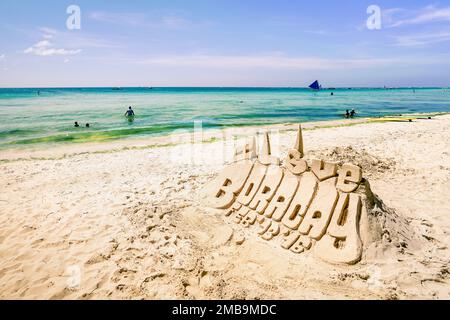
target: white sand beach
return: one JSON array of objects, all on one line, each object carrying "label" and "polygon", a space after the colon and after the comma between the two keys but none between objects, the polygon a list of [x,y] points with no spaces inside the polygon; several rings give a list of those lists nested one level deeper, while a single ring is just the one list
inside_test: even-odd
[{"label": "white sand beach", "polygon": [[[98,144],[73,144],[30,150],[0,151],[0,299],[345,299],[450,299],[450,115],[443,115],[411,122],[371,122],[346,120],[304,124],[305,158],[310,159],[316,157],[360,165],[374,192],[389,210],[389,216],[379,216],[383,228],[383,237],[363,254],[362,261],[352,266],[338,266],[321,261],[309,254],[295,255],[246,232],[217,212],[204,207],[197,199],[204,186],[217,174],[232,155],[232,145],[225,148],[219,131],[206,132],[203,138],[209,142],[201,145],[176,144],[171,137],[134,140],[123,140]],[[295,139],[295,125],[288,124],[271,127],[282,131],[272,141],[274,150],[283,158]],[[256,128],[239,128],[232,131],[242,137],[253,134]]]}]

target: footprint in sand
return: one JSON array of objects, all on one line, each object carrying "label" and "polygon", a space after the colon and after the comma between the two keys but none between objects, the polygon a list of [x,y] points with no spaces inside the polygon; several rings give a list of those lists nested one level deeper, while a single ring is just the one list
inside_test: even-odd
[{"label": "footprint in sand", "polygon": [[199,276],[193,276],[184,281],[185,289],[188,294],[196,299],[206,299],[205,290],[212,285],[213,285],[214,281],[214,277],[206,271],[204,270],[199,273]]}]

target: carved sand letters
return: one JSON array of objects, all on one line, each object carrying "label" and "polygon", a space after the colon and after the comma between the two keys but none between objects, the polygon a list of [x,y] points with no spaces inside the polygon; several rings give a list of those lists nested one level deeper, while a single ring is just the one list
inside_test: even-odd
[{"label": "carved sand letters", "polygon": [[295,175],[299,175],[303,173],[308,169],[307,163],[303,158],[302,160],[303,154],[303,140],[302,136],[301,125],[299,125],[297,135],[297,139],[293,149],[289,150],[285,161],[285,165],[287,169]]},{"label": "carved sand letters", "polygon": [[256,139],[254,136],[251,140],[251,142],[247,143],[242,147],[235,150],[234,160],[236,161],[245,160],[251,160],[257,157],[256,148]]},{"label": "carved sand letters", "polygon": [[342,166],[340,170],[338,179],[337,184],[337,188],[342,191],[349,193],[355,191],[359,185],[361,181],[362,177],[362,172],[361,168],[352,164],[347,163]]},{"label": "carved sand letters", "polygon": [[288,208],[297,190],[299,183],[298,178],[288,172],[285,172],[284,177],[274,196],[273,201],[271,201],[265,211],[265,216],[269,218],[274,217],[275,221],[279,221],[283,216]]},{"label": "carved sand letters", "polygon": [[335,176],[337,175],[337,164],[335,163],[326,162],[322,160],[314,159],[313,161],[312,159],[311,169],[312,171],[320,181],[322,181]]},{"label": "carved sand letters", "polygon": [[341,193],[334,213],[326,234],[321,241],[317,243],[316,250],[317,255],[323,259],[330,262],[347,263],[352,264],[358,262],[362,253],[362,245],[359,234],[359,220],[361,212],[361,199],[359,195],[355,194],[349,194]]},{"label": "carved sand letters", "polygon": [[263,142],[262,151],[258,158],[260,163],[266,165],[274,164],[275,165],[279,165],[280,161],[278,157],[272,156],[271,153],[270,141],[268,132],[265,132],[263,138]]},{"label": "carved sand letters", "polygon": [[243,205],[248,205],[251,201],[257,192],[261,185],[266,175],[267,167],[259,163],[255,163],[251,173],[246,182],[241,193],[238,195],[237,201]]},{"label": "carved sand letters", "polygon": [[289,228],[296,230],[299,226],[313,199],[317,189],[317,181],[312,173],[308,172],[301,177],[300,182],[299,188],[286,213],[283,217],[274,217],[275,221],[283,218],[283,224]]},{"label": "carved sand letters", "polygon": [[312,238],[319,240],[324,235],[334,209],[338,197],[338,193],[335,186],[336,178],[333,178],[319,183],[318,191],[304,218],[299,230],[300,234],[308,235]]},{"label": "carved sand letters", "polygon": [[251,202],[249,206],[251,209],[255,209],[259,213],[264,213],[270,201],[273,197],[283,177],[284,171],[279,167],[272,167],[274,168],[269,168],[263,181],[258,191]]},{"label": "carved sand letters", "polygon": [[293,150],[289,150],[286,160],[285,167],[291,172],[296,175],[299,175],[307,171],[308,167],[307,162],[303,159],[301,158],[301,154],[299,151],[292,149]]},{"label": "carved sand letters", "polygon": [[240,193],[253,167],[253,163],[249,161],[243,161],[245,162],[234,163],[223,170],[207,189],[208,195],[209,205],[214,208],[225,209],[229,207],[234,203],[236,195]]},{"label": "carved sand letters", "polygon": [[256,227],[256,235],[267,241],[278,241],[281,247],[298,255],[312,249],[317,256],[328,262],[352,264],[358,262],[361,258],[363,245],[359,235],[359,226],[362,204],[360,195],[356,193],[362,180],[362,172],[360,167],[347,163],[339,169],[338,164],[321,160],[312,160],[310,167],[303,157],[303,141],[300,125],[294,147],[289,151],[284,163],[284,168],[279,165],[279,159],[271,155],[269,135],[265,132],[261,155],[252,160],[256,147],[254,138],[236,154],[240,160],[226,167],[212,183],[206,188],[208,203],[212,208],[225,209],[225,215],[244,228],[252,229]]}]

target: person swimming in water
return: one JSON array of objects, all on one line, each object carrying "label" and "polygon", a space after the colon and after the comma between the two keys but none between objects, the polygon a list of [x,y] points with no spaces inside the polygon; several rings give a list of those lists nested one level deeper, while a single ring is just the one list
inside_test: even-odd
[{"label": "person swimming in water", "polygon": [[353,108],[350,113],[350,117],[353,118],[355,116],[356,112]]},{"label": "person swimming in water", "polygon": [[131,106],[129,106],[129,108],[125,113],[124,115],[128,117],[131,117],[135,115],[135,114]]},{"label": "person swimming in water", "polygon": [[347,109],[345,114],[345,118],[349,118],[350,116],[349,110]]},{"label": "person swimming in water", "polygon": [[79,127],[79,125],[77,121],[74,122],[74,127]]},{"label": "person swimming in water", "polygon": [[90,124],[88,123],[87,122],[85,126],[88,128],[90,127]]}]

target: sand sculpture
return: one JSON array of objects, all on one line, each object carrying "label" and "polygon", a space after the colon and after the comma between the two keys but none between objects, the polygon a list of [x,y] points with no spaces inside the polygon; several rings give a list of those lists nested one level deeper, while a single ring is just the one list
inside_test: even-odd
[{"label": "sand sculpture", "polygon": [[347,163],[339,167],[337,163],[320,160],[312,160],[309,164],[304,158],[302,132],[299,124],[297,136],[293,149],[289,150],[282,166],[280,159],[271,154],[268,132],[264,134],[261,154],[257,155],[255,138],[240,149],[236,150],[234,162],[226,167],[206,189],[206,199],[210,207],[224,210],[225,215],[244,228],[255,228],[258,235],[263,239],[269,241],[275,240],[285,249],[297,254],[311,250],[320,258],[331,263],[353,264],[360,261],[362,254],[362,243],[359,232],[361,211],[364,203],[358,190],[362,180],[362,171],[360,167]]}]

